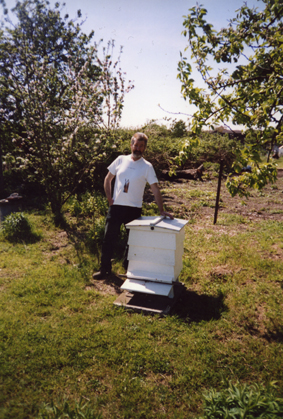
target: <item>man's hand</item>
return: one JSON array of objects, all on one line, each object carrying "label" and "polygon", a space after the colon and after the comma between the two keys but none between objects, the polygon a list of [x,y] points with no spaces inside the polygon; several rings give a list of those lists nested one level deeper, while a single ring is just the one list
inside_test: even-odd
[{"label": "man's hand", "polygon": [[160,215],[167,217],[171,218],[169,219],[174,219],[173,215],[172,214],[168,212],[163,211],[159,213],[161,214]]}]

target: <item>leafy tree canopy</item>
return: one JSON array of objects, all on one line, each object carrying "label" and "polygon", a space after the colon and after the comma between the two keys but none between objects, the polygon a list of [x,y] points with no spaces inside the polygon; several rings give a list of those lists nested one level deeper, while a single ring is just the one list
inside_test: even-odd
[{"label": "leafy tree canopy", "polygon": [[[235,18],[230,21],[228,27],[217,31],[205,19],[207,12],[202,6],[193,7],[183,23],[185,28],[183,32],[184,36],[188,37],[191,60],[181,55],[181,59],[178,67],[178,76],[182,83],[182,91],[185,98],[199,109],[194,113],[191,128],[196,135],[205,127],[213,128],[217,125],[230,124],[245,126],[245,148],[239,144],[233,169],[239,171],[241,167],[252,163],[254,171],[250,174],[246,173],[236,178],[229,179],[227,185],[233,196],[237,193],[247,195],[248,186],[261,188],[269,181],[274,181],[276,177],[276,170],[273,164],[269,163],[263,165],[260,159],[261,152],[268,147],[272,149],[273,145],[283,141],[282,117],[283,93],[283,79],[282,75],[283,61],[283,0],[261,0],[265,7],[261,12],[255,8],[250,8],[245,4],[238,10]],[[192,75],[193,68],[192,64],[196,67],[205,84],[205,88],[197,87]],[[217,66],[218,71],[213,71],[212,65],[213,61]]]},{"label": "leafy tree canopy", "polygon": [[63,8],[57,2],[53,10],[49,6],[49,2],[45,0],[26,0],[18,2],[12,11],[16,17],[16,24],[6,17],[7,26],[0,32],[0,119],[4,149],[14,154],[22,171],[26,170],[29,175],[44,185],[54,213],[60,213],[63,204],[82,181],[85,174],[95,170],[97,163],[104,158],[113,145],[112,132],[119,126],[125,93],[131,89],[132,85],[125,87],[124,74],[121,69],[119,59],[113,60],[114,40],[102,49],[102,56],[99,56],[100,45],[92,41],[94,31],[87,35],[82,32],[79,12],[76,20],[70,20],[68,15],[61,16]]}]

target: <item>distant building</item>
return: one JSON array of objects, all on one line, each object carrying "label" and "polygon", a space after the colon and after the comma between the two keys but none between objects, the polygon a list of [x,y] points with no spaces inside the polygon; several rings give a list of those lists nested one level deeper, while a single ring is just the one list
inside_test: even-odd
[{"label": "distant building", "polygon": [[229,138],[232,139],[236,138],[240,140],[244,140],[245,136],[245,135],[241,130],[237,130],[229,129],[223,126],[221,126],[216,128],[212,131],[209,131],[214,134],[216,134],[217,133],[223,135],[228,134]]}]

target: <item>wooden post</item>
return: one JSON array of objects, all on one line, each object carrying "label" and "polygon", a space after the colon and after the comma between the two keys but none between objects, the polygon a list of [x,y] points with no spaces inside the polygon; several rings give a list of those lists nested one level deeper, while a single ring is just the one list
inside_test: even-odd
[{"label": "wooden post", "polygon": [[219,205],[220,194],[221,186],[221,182],[223,169],[224,163],[222,159],[220,162],[219,176],[218,181],[217,194],[215,208],[214,220],[214,224],[216,224],[217,220],[218,211]]}]

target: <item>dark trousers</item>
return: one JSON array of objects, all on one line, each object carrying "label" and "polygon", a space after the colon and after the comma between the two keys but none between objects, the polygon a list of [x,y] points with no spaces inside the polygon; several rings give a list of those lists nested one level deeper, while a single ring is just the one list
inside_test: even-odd
[{"label": "dark trousers", "polygon": [[[101,253],[101,271],[111,272],[111,261],[116,243],[119,236],[121,224],[126,224],[141,216],[142,209],[137,207],[124,206],[118,205],[113,205],[109,207],[108,212],[106,219],[106,223]],[[127,268],[127,248],[126,250],[124,267]]]}]

